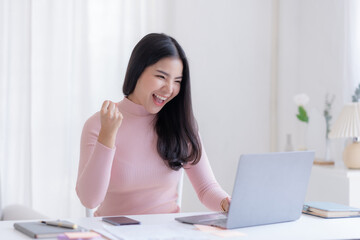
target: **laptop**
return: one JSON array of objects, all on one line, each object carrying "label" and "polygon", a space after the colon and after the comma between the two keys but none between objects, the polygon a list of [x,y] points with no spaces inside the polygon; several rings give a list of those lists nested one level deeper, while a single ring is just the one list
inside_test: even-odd
[{"label": "laptop", "polygon": [[209,214],[175,218],[175,220],[183,223],[207,225],[230,229],[293,221],[299,219],[301,215],[306,194],[314,157],[314,151],[300,151],[298,152],[288,152],[261,154],[246,154],[241,156],[239,160],[236,177],[233,190],[231,204],[228,213],[221,213]]}]

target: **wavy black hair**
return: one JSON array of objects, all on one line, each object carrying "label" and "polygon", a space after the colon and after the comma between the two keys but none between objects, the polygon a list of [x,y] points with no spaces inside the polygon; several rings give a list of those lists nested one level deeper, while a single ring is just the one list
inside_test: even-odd
[{"label": "wavy black hair", "polygon": [[192,108],[190,80],[189,67],[185,53],[177,41],[173,38],[164,34],[151,33],[142,38],[137,44],[132,52],[127,69],[123,86],[123,92],[125,96],[129,96],[134,91],[137,82],[140,76],[143,72],[145,68],[154,64],[160,60],[167,57],[177,57],[182,61],[183,67],[181,86],[178,95],[165,105],[157,114],[154,126],[156,132],[158,136],[157,145],[157,150],[159,154],[165,162],[167,166],[174,170],[180,170],[186,163],[197,164],[202,156],[201,143],[198,134],[198,129]]}]

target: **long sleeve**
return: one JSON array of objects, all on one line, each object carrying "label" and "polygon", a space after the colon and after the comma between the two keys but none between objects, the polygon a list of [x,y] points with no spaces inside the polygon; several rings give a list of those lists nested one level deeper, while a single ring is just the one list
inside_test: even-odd
[{"label": "long sleeve", "polygon": [[160,213],[174,213],[180,210],[176,203],[177,195],[176,187],[180,177],[180,172],[171,170],[164,162],[159,155],[156,148],[157,136],[153,126],[155,115],[148,113],[142,105],[138,105],[125,98],[117,104],[124,118],[116,136],[115,147],[111,149],[101,144],[97,141],[101,125],[100,116],[99,112],[90,117],[84,126],[81,139],[79,169],[76,190],[78,196],[81,202],[85,207],[90,208],[98,207],[93,216],[126,215]]},{"label": "long sleeve", "polygon": [[216,180],[212,170],[206,153],[203,147],[202,149],[202,156],[200,160],[196,165],[192,165],[188,164],[185,168],[187,174],[200,200],[205,206],[214,211],[222,211],[220,204],[223,199],[229,196],[220,186]]},{"label": "long sleeve", "polygon": [[[177,197],[176,187],[180,178],[180,172],[170,169],[161,158],[157,151],[157,135],[154,129],[154,121],[155,115],[148,113],[142,105],[138,105],[125,98],[117,104],[124,118],[116,136],[115,148],[111,149],[101,144],[97,141],[101,125],[99,111],[87,120],[84,126],[81,138],[80,155],[76,192],[82,204],[89,209],[99,206],[94,215],[99,216],[162,213],[173,213],[181,211],[176,203]],[[199,163],[194,166],[189,165],[186,171],[201,201],[209,208],[213,210],[220,210],[220,203],[227,195],[216,182],[208,161],[205,150]]]},{"label": "long sleeve", "polygon": [[110,180],[112,164],[115,152],[115,148],[111,149],[103,145],[97,141],[100,127],[100,122],[99,113],[95,113],[92,117],[88,119],[84,126],[81,138],[80,151],[80,157],[76,190],[78,196],[83,205],[89,208],[96,208],[104,199],[107,192]]}]

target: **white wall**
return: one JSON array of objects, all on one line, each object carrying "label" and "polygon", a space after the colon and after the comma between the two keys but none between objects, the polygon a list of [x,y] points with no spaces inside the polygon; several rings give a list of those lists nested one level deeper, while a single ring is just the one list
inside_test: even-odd
[{"label": "white wall", "polygon": [[[294,149],[298,146],[301,133],[296,116],[297,107],[293,101],[293,95],[303,92],[310,96],[310,102],[307,108],[310,118],[307,134],[308,148],[316,151],[316,158],[323,158],[325,150],[325,121],[323,115],[326,93],[334,94],[336,98],[332,108],[333,124],[344,102],[349,101],[353,90],[346,81],[344,76],[345,58],[345,2],[333,0],[228,1],[179,1],[173,5],[173,11],[170,15],[174,17],[174,22],[169,23],[169,33],[178,39],[185,49],[190,61],[192,76],[194,107],[206,149],[216,177],[225,190],[231,193],[235,174],[237,160],[240,154],[245,153],[264,152],[272,150],[272,146],[277,146],[277,151],[284,151],[286,134],[292,134]],[[190,184],[186,180],[184,192],[183,211],[206,210],[197,200]],[[345,140],[331,140],[331,154],[337,165],[342,165],[341,154]],[[277,112],[270,113],[271,87],[277,88]],[[277,114],[277,139],[271,139],[270,124],[272,114]],[[278,48],[274,59],[272,41],[273,34],[277,34]],[[272,66],[277,67],[277,81],[271,80]],[[277,30],[272,25],[273,21],[272,14],[277,14],[278,21]],[[278,86],[270,85],[277,82]],[[271,60],[278,60],[275,64]],[[269,141],[276,141],[274,145]]]},{"label": "white wall", "polygon": [[[344,76],[344,46],[345,42],[344,21],[344,1],[328,0],[305,0],[301,1],[295,0],[280,0],[279,17],[279,95],[278,109],[279,129],[278,142],[279,140],[279,151],[284,149],[287,133],[292,134],[294,147],[296,149],[301,132],[296,115],[297,108],[293,100],[293,96],[298,93],[307,93],[310,98],[309,104],[306,108],[310,117],[307,136],[308,148],[316,150],[316,157],[323,158],[325,149],[325,121],[323,115],[326,93],[332,94],[336,96],[332,112],[334,122],[341,109],[343,102],[350,101],[351,94],[347,92]],[[343,140],[332,140],[332,155],[337,164],[342,164],[341,153],[343,144]]]},{"label": "white wall", "polygon": [[[330,0],[226,0],[173,0],[138,0],[134,6],[130,1],[115,2],[111,12],[102,8],[90,9],[92,16],[96,16],[87,23],[92,27],[84,26],[89,9],[82,7],[82,2],[74,2],[74,9],[81,9],[76,26],[71,26],[71,22],[65,22],[71,27],[60,29],[51,27],[61,25],[62,21],[56,21],[55,25],[45,24],[66,36],[81,43],[82,37],[92,39],[85,45],[81,45],[75,53],[75,67],[86,69],[78,73],[89,74],[89,78],[77,75],[70,75],[88,81],[99,81],[102,90],[100,94],[98,88],[88,89],[87,85],[82,86],[84,98],[91,98],[85,110],[90,113],[97,111],[104,98],[119,99],[126,62],[135,43],[148,32],[164,32],[176,38],[184,48],[189,59],[192,81],[192,93],[195,114],[197,118],[205,148],[217,179],[227,192],[231,195],[238,157],[243,153],[258,153],[271,151],[275,141],[279,151],[284,149],[286,133],[292,133],[295,146],[299,134],[297,130],[296,107],[292,100],[293,95],[300,92],[306,92],[311,98],[308,108],[310,116],[309,137],[309,147],[317,150],[317,156],[322,157],[324,124],[322,114],[326,92],[336,94],[333,112],[334,119],[338,114],[343,103],[350,99],[348,87],[344,79],[344,1]],[[195,211],[206,210],[199,202],[190,183],[186,180],[184,188],[183,211]],[[53,209],[53,206],[43,204],[43,186],[53,183],[48,181],[35,186],[40,195],[35,194],[34,206],[39,209]],[[53,216],[84,214],[80,203],[69,208],[66,214],[61,208],[53,210]],[[343,142],[337,139],[334,143],[334,156],[338,164],[342,163],[340,155]],[[274,119],[274,113],[278,119],[278,139],[272,139],[270,119]],[[270,89],[278,89],[278,112],[271,112],[272,93]],[[34,14],[32,21],[41,33],[42,19],[52,19],[45,15]],[[130,21],[120,26],[116,24],[122,13],[131,15]],[[277,35],[279,51],[274,63],[272,39]],[[67,185],[75,185],[69,180],[57,183],[71,192],[73,198],[76,198],[73,187],[67,189]],[[274,32],[273,17],[278,4],[278,32]],[[94,56],[91,63],[82,60],[86,48]],[[278,86],[272,86],[274,69],[278,74]],[[80,37],[76,34],[65,34],[74,32],[89,31]],[[72,175],[76,175],[77,161],[71,169]],[[53,203],[59,198],[55,195],[48,202]],[[45,2],[33,3],[33,9]],[[71,136],[80,134],[80,127],[77,132],[72,132]],[[62,41],[54,35],[47,37]],[[72,148],[74,156],[78,149]],[[76,143],[79,136],[74,138]],[[53,16],[57,20],[62,18]],[[38,48],[43,49],[41,43]],[[68,202],[78,201],[73,199]]]},{"label": "white wall", "polygon": [[[269,122],[270,114],[269,109],[270,99],[270,81],[271,25],[271,1],[239,1],[177,0],[173,6],[171,20],[168,33],[176,38],[183,47],[189,59],[191,73],[193,105],[206,151],[216,177],[219,182],[230,195],[231,193],[238,159],[241,153],[253,153],[266,152],[270,150]],[[181,211],[194,211],[207,210],[198,200],[196,194],[186,178],[184,189],[183,207]]]}]

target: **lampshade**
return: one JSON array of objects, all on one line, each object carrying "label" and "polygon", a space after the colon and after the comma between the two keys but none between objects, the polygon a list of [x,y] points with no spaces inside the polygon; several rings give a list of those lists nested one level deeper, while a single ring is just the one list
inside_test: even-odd
[{"label": "lampshade", "polygon": [[333,126],[329,134],[329,138],[351,138],[360,137],[360,103],[355,102],[357,103],[350,103],[345,105],[342,110],[337,120]]},{"label": "lampshade", "polygon": [[353,138],[353,142],[347,145],[343,152],[343,160],[346,166],[351,169],[360,169],[360,144],[359,140],[360,136],[360,103],[349,103],[344,106],[337,120],[334,125],[329,134],[329,138]]}]

